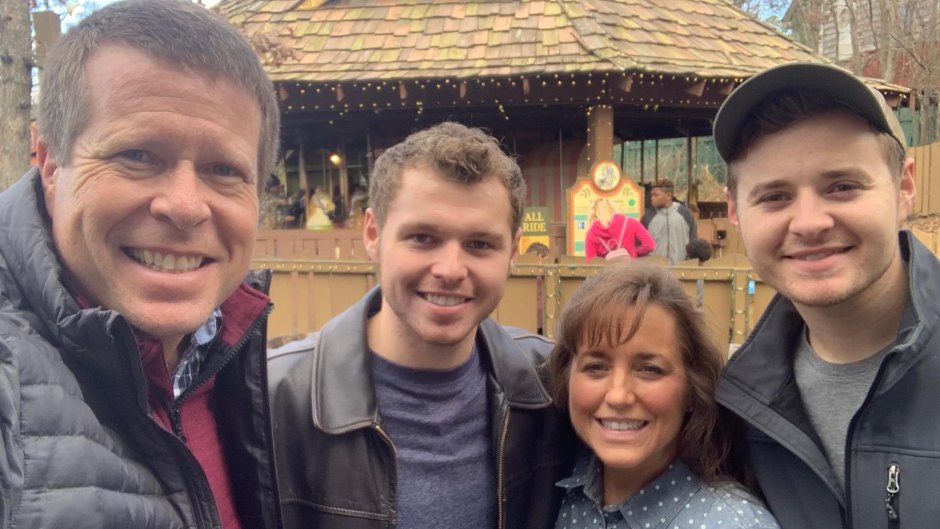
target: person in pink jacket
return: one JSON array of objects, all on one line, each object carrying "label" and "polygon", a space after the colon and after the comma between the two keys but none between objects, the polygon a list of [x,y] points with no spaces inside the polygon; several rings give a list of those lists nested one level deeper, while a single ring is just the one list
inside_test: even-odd
[{"label": "person in pink jacket", "polygon": [[631,259],[650,253],[655,249],[656,243],[650,234],[638,220],[628,217],[616,211],[608,198],[598,198],[593,205],[589,220],[591,224],[585,238],[585,253],[588,263],[596,257],[606,258],[612,252],[611,257],[625,250]]}]

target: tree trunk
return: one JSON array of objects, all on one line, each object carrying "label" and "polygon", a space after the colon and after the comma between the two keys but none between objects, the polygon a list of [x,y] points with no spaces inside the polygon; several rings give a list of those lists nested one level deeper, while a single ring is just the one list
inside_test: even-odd
[{"label": "tree trunk", "polygon": [[31,80],[30,74],[32,65],[30,31],[30,13],[28,0],[0,0],[0,189],[5,189],[23,174],[28,167],[30,156],[30,102]]}]

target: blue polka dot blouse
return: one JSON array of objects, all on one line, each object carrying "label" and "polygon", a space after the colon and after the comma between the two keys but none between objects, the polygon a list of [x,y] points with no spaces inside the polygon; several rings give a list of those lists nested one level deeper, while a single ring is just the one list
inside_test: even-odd
[{"label": "blue polka dot blouse", "polygon": [[554,529],[779,529],[778,524],[763,504],[737,483],[728,482],[712,485],[705,483],[690,471],[686,465],[676,460],[659,476],[634,495],[618,505],[602,506],[601,463],[592,454],[580,458],[571,477],[556,483],[566,491]]}]

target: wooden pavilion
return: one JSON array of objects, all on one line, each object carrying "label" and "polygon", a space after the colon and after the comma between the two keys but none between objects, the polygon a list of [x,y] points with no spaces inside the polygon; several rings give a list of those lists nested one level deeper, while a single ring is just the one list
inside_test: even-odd
[{"label": "wooden pavilion", "polygon": [[[372,161],[382,151],[416,130],[447,119],[490,129],[519,160],[530,188],[529,205],[548,207],[550,223],[563,223],[566,190],[597,161],[614,158],[614,146],[628,140],[707,136],[717,107],[738,83],[766,67],[792,61],[827,61],[722,0],[224,0],[216,8],[253,41],[276,85],[283,112],[284,177],[289,191],[319,187],[338,191],[347,203],[356,186],[367,183]],[[879,87],[895,102],[903,95],[903,88],[883,84]]]}]

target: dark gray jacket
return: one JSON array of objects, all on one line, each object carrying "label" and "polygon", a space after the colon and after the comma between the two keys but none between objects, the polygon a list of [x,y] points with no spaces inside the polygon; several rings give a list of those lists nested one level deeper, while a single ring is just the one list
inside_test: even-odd
[{"label": "dark gray jacket", "polygon": [[[285,529],[316,528],[373,529],[396,527],[396,479],[395,448],[379,420],[371,372],[371,354],[366,343],[366,316],[378,310],[382,299],[378,288],[327,324],[322,331],[268,353],[278,478]],[[552,345],[544,338],[529,334],[510,335],[505,328],[488,319],[480,323],[476,344],[490,375],[488,383],[493,447],[498,483],[499,529],[547,529],[553,527],[562,492],[553,485],[569,474],[575,453],[567,420],[553,406],[534,365],[540,364]]]},{"label": "dark gray jacket", "polygon": [[[940,335],[940,261],[906,231],[900,233],[901,252],[909,268],[909,307],[915,318],[915,325],[901,329],[897,341],[882,362],[867,397],[849,424],[846,448],[846,493],[843,497],[826,455],[805,413],[793,375],[793,355],[805,324],[790,302],[778,295],[769,306],[749,339],[729,362],[718,387],[717,400],[744,420],[746,454],[772,511],[784,529],[824,528],[883,529],[894,527],[919,528],[936,527],[940,520],[940,497],[937,484],[940,477]],[[888,493],[890,470],[898,470],[898,490]]]},{"label": "dark gray jacket", "polygon": [[[45,224],[41,185],[35,169],[0,196],[0,440],[0,528],[139,529],[219,528],[218,515],[205,474],[184,443],[151,418],[145,379],[136,339],[129,324],[120,314],[95,308],[82,310],[60,281],[63,274]],[[214,352],[205,367],[219,371],[213,391],[219,427],[231,472],[235,502],[245,529],[279,527],[271,453],[264,358],[264,316],[260,317],[236,347]]]}]

